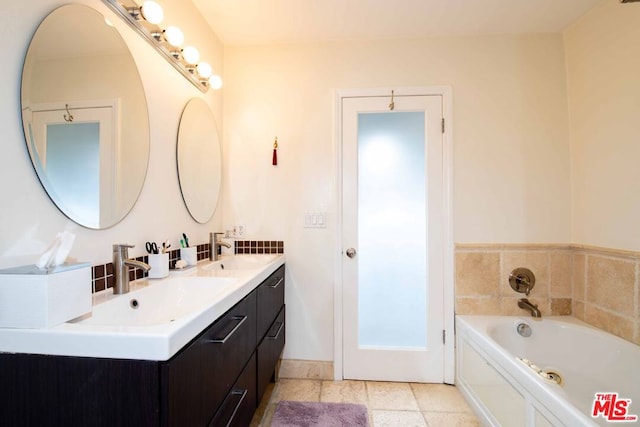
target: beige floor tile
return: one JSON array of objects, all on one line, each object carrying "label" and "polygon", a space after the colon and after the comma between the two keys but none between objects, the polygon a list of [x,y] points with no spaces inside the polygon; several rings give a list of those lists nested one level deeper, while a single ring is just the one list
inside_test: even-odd
[{"label": "beige floor tile", "polygon": [[276,405],[274,404],[269,404],[267,407],[265,412],[263,416],[260,421],[260,423],[257,427],[269,427],[271,426],[271,422],[275,411]]},{"label": "beige floor tile", "polygon": [[474,415],[469,413],[459,413],[437,412],[424,412],[423,414],[428,427],[481,427],[480,423]]},{"label": "beige floor tile", "polygon": [[365,382],[361,381],[323,381],[322,386],[320,400],[322,402],[348,403],[363,404],[367,405],[367,394]]},{"label": "beige floor tile", "polygon": [[298,401],[317,402],[320,400],[321,380],[284,379],[280,379],[275,387],[271,398],[270,403],[276,403],[280,401]]},{"label": "beige floor tile", "polygon": [[372,409],[410,411],[415,411],[420,410],[409,383],[374,382],[366,382],[366,386],[368,398],[368,406]]},{"label": "beige floor tile", "polygon": [[268,383],[267,387],[260,403],[255,413],[251,423],[251,427],[257,427],[261,426],[260,422],[264,419],[268,409],[269,403],[275,387],[275,383]]},{"label": "beige floor tile", "polygon": [[268,389],[252,422],[250,427],[269,427],[277,404],[280,400],[351,403],[367,404],[371,427],[410,427],[414,426],[445,427],[480,427],[478,421],[456,387],[439,384],[418,384],[358,381],[328,381],[296,379],[282,379],[275,385]]},{"label": "beige floor tile", "polygon": [[415,383],[411,385],[421,411],[452,412],[462,412],[471,413],[471,409],[463,398],[458,389],[454,386],[442,384],[419,384]]},{"label": "beige floor tile", "polygon": [[374,410],[371,415],[372,423],[372,427],[428,427],[421,413],[416,411],[398,411]]}]

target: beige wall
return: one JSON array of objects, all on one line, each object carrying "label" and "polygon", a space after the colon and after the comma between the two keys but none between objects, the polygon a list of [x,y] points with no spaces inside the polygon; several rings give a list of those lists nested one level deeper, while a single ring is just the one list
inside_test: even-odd
[{"label": "beige wall", "polygon": [[[454,159],[454,228],[455,242],[568,242],[570,238],[569,154],[563,41],[560,35],[467,37],[243,47],[225,47],[224,162],[227,168],[223,201],[225,225],[244,223],[251,238],[284,238],[289,273],[287,345],[284,357],[300,359],[333,360],[333,295],[336,209],[335,200],[334,90],[356,88],[446,85],[453,87]],[[308,211],[328,211],[328,229],[303,229],[303,214]],[[279,137],[279,167],[271,167],[271,144],[275,135]]]},{"label": "beige wall", "polygon": [[636,251],[640,250],[640,200],[638,196],[640,188],[640,84],[640,3],[621,4],[616,1],[603,1],[565,31],[568,83],[568,94],[571,130],[573,242]]},{"label": "beige wall", "polygon": [[526,313],[517,307],[518,295],[508,287],[508,271],[522,265],[531,268],[539,279],[530,299],[539,305],[544,314],[569,314],[635,343],[640,343],[640,252],[640,226],[640,199],[637,195],[640,184],[640,106],[640,4],[623,5],[615,1],[604,0],[564,32],[567,69],[567,90],[570,129],[572,202],[572,244],[564,246],[550,245],[458,245],[456,252],[456,312],[460,314],[518,314]]}]

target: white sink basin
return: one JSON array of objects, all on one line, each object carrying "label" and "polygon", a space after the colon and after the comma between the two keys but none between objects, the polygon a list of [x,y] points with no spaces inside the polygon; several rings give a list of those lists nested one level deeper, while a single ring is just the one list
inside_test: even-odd
[{"label": "white sink basin", "polygon": [[275,260],[280,255],[274,254],[254,254],[249,255],[235,255],[221,258],[220,260],[213,262],[202,267],[205,270],[249,270],[260,269]]},{"label": "white sink basin", "polygon": [[114,326],[136,326],[155,325],[179,320],[188,315],[208,306],[222,294],[232,288],[238,279],[230,277],[179,277],[173,278],[144,287],[140,289],[95,305],[91,314],[82,318],[72,321],[72,323],[87,325]]},{"label": "white sink basin", "polygon": [[168,360],[202,331],[268,278],[285,260],[282,255],[238,255],[226,257],[215,263],[200,263],[197,267],[165,279],[155,280],[140,280],[131,282],[130,293],[116,295],[109,289],[93,294],[94,303],[92,313],[81,318],[46,329],[24,329],[0,328],[0,352],[59,355],[85,357],[102,357],[147,360]]}]

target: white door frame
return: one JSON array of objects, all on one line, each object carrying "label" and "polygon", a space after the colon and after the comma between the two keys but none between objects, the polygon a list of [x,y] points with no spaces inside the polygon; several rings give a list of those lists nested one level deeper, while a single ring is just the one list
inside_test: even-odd
[{"label": "white door frame", "polygon": [[444,216],[443,243],[443,260],[444,296],[443,300],[444,316],[444,325],[446,337],[444,353],[444,383],[454,384],[455,370],[454,333],[454,254],[453,231],[452,190],[453,157],[452,136],[452,89],[448,86],[429,86],[425,87],[409,87],[335,90],[334,100],[334,147],[335,157],[334,172],[336,187],[336,225],[334,261],[334,380],[343,380],[343,290],[342,263],[345,259],[342,255],[342,149],[342,99],[350,97],[374,97],[387,96],[391,99],[391,90],[397,96],[424,95],[440,95],[443,100],[443,116],[445,120],[443,139],[443,212]]}]

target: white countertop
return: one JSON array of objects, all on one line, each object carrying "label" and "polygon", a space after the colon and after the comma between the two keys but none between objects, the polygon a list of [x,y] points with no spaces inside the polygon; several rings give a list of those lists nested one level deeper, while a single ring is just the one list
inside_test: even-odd
[{"label": "white countertop", "polygon": [[285,262],[284,255],[278,255],[275,259],[259,268],[243,270],[208,270],[209,261],[199,263],[197,267],[165,279],[144,279],[131,282],[129,294],[114,295],[111,288],[93,295],[93,306],[118,298],[123,298],[128,301],[135,297],[137,292],[161,282],[166,282],[178,277],[232,277],[237,280],[225,286],[223,291],[210,303],[169,322],[135,326],[119,324],[97,325],[81,319],[90,320],[88,316],[46,329],[22,329],[0,328],[0,352],[131,359],[150,360],[168,360],[201,332],[248,294]]}]

